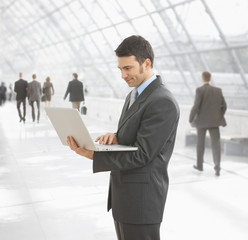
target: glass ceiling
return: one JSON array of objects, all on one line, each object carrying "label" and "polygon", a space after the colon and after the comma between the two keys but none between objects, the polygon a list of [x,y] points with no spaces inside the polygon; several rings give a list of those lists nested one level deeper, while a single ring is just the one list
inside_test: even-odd
[{"label": "glass ceiling", "polygon": [[7,84],[14,83],[18,78],[18,73],[23,72],[24,78],[30,82],[32,73],[37,73],[37,80],[44,83],[46,76],[50,76],[56,88],[56,94],[63,95],[72,73],[76,72],[87,87],[90,96],[124,98],[129,90],[125,83],[121,78],[114,51],[121,41],[130,35],[135,34],[141,35],[150,41],[154,49],[155,55],[154,71],[162,76],[168,86],[174,93],[181,104],[192,104],[195,88],[201,84],[200,75],[202,71],[210,71],[213,75],[213,83],[222,88],[229,106],[238,109],[248,109],[248,4],[248,0],[115,0],[1,0],[0,5],[1,20],[0,25],[0,79]]}]

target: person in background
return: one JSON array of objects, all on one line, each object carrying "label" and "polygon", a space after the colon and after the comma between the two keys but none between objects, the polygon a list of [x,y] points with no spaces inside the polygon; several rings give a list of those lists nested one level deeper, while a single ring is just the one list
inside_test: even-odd
[{"label": "person in background", "polygon": [[12,84],[10,82],[9,87],[8,100],[9,101],[13,100],[12,99],[12,97],[13,91]]},{"label": "person in background", "polygon": [[84,94],[83,84],[82,82],[78,80],[78,75],[77,73],[73,73],[72,76],[73,76],[73,80],[68,83],[68,86],[66,92],[64,96],[64,101],[69,93],[70,94],[69,99],[70,102],[72,102],[72,107],[78,109],[78,110],[80,109],[80,105],[83,100],[83,104],[85,103]]},{"label": "person in background", "polygon": [[0,88],[0,106],[4,105],[4,104],[6,100],[6,96],[7,88],[5,86],[4,82],[2,82]]},{"label": "person in background", "polygon": [[51,96],[54,95],[55,92],[54,89],[53,85],[50,80],[50,77],[47,77],[46,80],[43,85],[43,92],[45,96],[45,107],[49,107],[51,102]]},{"label": "person in background", "polygon": [[131,36],[123,40],[115,51],[118,59],[118,66],[122,77],[129,86],[133,88],[126,98],[120,118],[117,133],[110,133],[100,136],[95,140],[102,144],[120,144],[138,147],[137,151],[130,152],[126,151],[116,152],[95,152],[79,147],[72,136],[68,136],[67,141],[70,148],[78,154],[93,160],[93,172],[111,171],[108,204],[108,211],[112,208],[112,212],[117,236],[119,240],[160,240],[160,225],[162,221],[169,183],[167,168],[173,151],[179,118],[179,108],[177,103],[171,92],[164,85],[160,76],[153,73],[153,67],[154,55],[153,50],[149,42],[140,36]]},{"label": "person in background", "polygon": [[33,74],[32,77],[33,78],[32,82],[28,83],[27,93],[29,102],[30,106],[31,104],[32,112],[32,118],[34,123],[36,119],[35,113],[35,109],[34,104],[36,101],[37,109],[37,123],[39,123],[40,115],[40,106],[41,96],[42,92],[41,83],[36,80],[36,74]]},{"label": "person in background", "polygon": [[88,95],[89,91],[88,93],[88,88],[89,87],[85,86],[85,91],[84,89],[85,95]]},{"label": "person in background", "polygon": [[227,107],[226,102],[222,93],[222,90],[219,88],[211,86],[209,83],[211,79],[211,73],[207,72],[202,72],[202,79],[203,85],[196,89],[196,93],[194,103],[190,113],[189,120],[191,126],[196,127],[197,131],[197,156],[196,165],[192,166],[199,171],[203,171],[203,158],[205,146],[205,141],[206,131],[209,131],[213,156],[215,173],[216,176],[220,176],[220,172],[221,168],[220,164],[221,158],[221,154],[220,135],[219,126],[226,126],[226,122],[224,117]]},{"label": "person in background", "polygon": [[[22,79],[22,73],[19,73],[19,80],[16,81],[14,86],[14,90],[16,93],[17,108],[20,120],[20,122],[21,122],[25,123],[26,119],[25,120],[26,114],[26,105],[27,89],[28,83],[27,81]],[[21,111],[21,103],[23,107],[23,114]]]}]

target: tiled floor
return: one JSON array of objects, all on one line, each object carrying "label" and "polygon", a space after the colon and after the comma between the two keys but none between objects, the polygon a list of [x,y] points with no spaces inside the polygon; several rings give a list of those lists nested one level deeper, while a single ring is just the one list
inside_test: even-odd
[{"label": "tiled floor", "polygon": [[[40,124],[32,124],[28,105],[27,121],[25,125],[18,122],[17,110],[14,103],[6,103],[5,107],[0,107],[0,240],[112,240],[116,239],[111,213],[107,213],[106,206],[108,187],[109,173],[92,174],[92,162],[77,155],[61,144],[42,109]],[[196,172],[192,167],[195,160],[195,148],[184,148],[182,143],[177,145],[169,166],[170,187],[164,215],[164,220],[161,226],[161,240],[168,240],[223,240],[248,240],[248,159],[244,157],[223,156],[221,176],[218,178],[214,176],[211,153],[208,149],[206,153],[206,162],[203,173]],[[111,125],[84,117],[87,124],[92,132],[101,132],[115,130]]]}]

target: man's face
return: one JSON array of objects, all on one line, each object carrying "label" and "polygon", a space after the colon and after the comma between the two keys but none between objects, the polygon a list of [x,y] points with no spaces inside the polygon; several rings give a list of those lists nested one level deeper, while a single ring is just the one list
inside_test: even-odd
[{"label": "man's face", "polygon": [[19,77],[21,80],[22,76],[22,73],[19,73]]},{"label": "man's face", "polygon": [[129,87],[136,87],[140,86],[143,82],[149,78],[149,73],[148,69],[150,69],[148,65],[147,67],[147,60],[150,61],[149,59],[145,60],[145,62],[144,63],[140,65],[138,61],[136,60],[135,56],[129,56],[127,57],[118,57],[118,68],[120,69],[121,73],[121,77],[125,80]]}]

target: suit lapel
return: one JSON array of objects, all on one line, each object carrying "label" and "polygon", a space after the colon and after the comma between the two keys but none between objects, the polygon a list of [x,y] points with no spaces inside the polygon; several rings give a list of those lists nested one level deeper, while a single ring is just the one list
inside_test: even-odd
[{"label": "suit lapel", "polygon": [[[120,124],[123,120],[127,111],[128,111],[129,103],[130,101],[131,91],[126,98],[122,111],[121,116],[119,120],[119,124],[120,126]],[[119,128],[119,126],[117,127]]]},{"label": "suit lapel", "polygon": [[160,76],[156,76],[158,77],[150,84],[146,88],[132,105],[128,110],[128,108],[130,100],[130,97],[131,93],[127,96],[123,109],[119,122],[118,130],[122,127],[129,118],[139,110],[140,106],[141,105],[145,102],[148,97],[154,90],[155,89],[162,84],[162,80],[161,80]]}]

